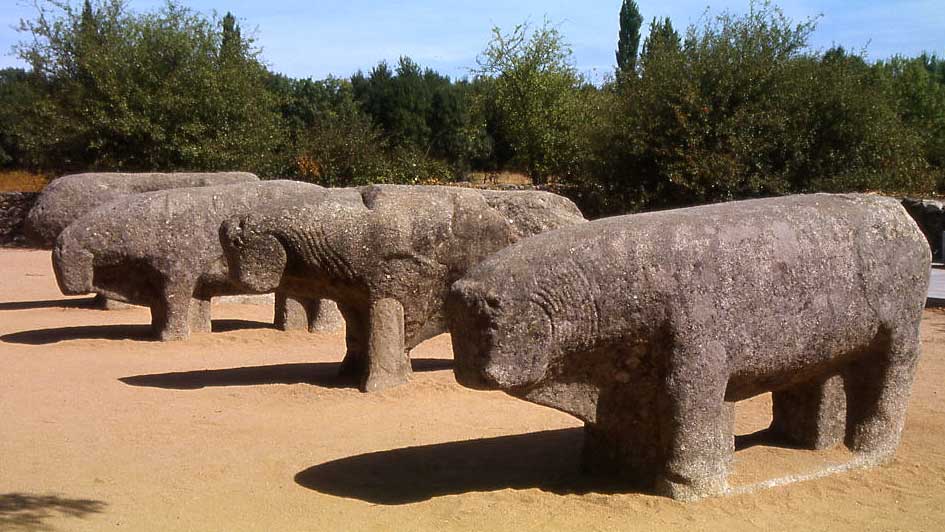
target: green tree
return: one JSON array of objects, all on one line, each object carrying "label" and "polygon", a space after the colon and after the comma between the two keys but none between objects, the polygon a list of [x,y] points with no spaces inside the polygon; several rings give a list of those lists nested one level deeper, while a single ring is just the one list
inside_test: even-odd
[{"label": "green tree", "polygon": [[640,30],[643,19],[635,0],[623,0],[619,16],[619,31],[618,44],[616,52],[617,73],[618,77],[632,75],[635,71],[641,35]]},{"label": "green tree", "polygon": [[564,176],[572,172],[576,159],[576,125],[580,119],[578,95],[582,82],[572,62],[572,51],[559,31],[547,21],[533,31],[527,23],[516,26],[510,33],[503,33],[498,27],[494,28],[492,40],[479,57],[477,74],[493,78],[489,91],[481,95],[490,100],[494,123],[492,130],[497,145],[506,143],[511,151],[512,162],[528,173],[539,184],[552,175]]},{"label": "green tree", "polygon": [[231,12],[227,12],[222,21],[222,38],[220,48],[220,53],[221,63],[225,64],[230,63],[240,63],[244,58],[243,49],[245,42],[242,37],[240,28]]},{"label": "green tree", "polygon": [[384,62],[379,63],[367,76],[359,72],[353,76],[351,82],[356,98],[386,136],[392,150],[418,154],[422,157],[435,157],[448,161],[455,171],[465,168],[481,149],[481,130],[477,130],[469,105],[470,88],[463,82],[454,83],[448,78],[428,68],[424,69],[408,57],[402,57],[394,71]]},{"label": "green tree", "polygon": [[927,164],[923,157],[921,137],[902,120],[897,110],[893,81],[882,69],[870,66],[860,55],[850,54],[838,47],[827,51],[821,56],[807,56],[793,62],[787,76],[791,85],[778,99],[782,104],[786,127],[778,144],[769,144],[778,149],[768,158],[780,163],[776,170],[782,176],[788,190],[794,192],[828,191],[833,192],[877,190],[887,192],[928,192],[933,185]]},{"label": "green tree", "polygon": [[940,189],[945,188],[945,69],[943,63],[933,56],[923,55],[914,59],[895,57],[877,66],[893,79],[893,93],[899,114],[904,122],[921,138],[926,160],[935,169]]},{"label": "green tree", "polygon": [[0,167],[26,166],[24,152],[26,148],[21,137],[22,125],[23,120],[38,98],[35,85],[29,72],[16,68],[0,69]]},{"label": "green tree", "polygon": [[666,52],[680,52],[682,43],[679,33],[675,29],[669,17],[665,17],[661,19],[654,18],[651,22],[648,36],[644,42],[641,54],[641,61],[646,62],[651,56]]},{"label": "green tree", "polygon": [[315,120],[304,132],[298,143],[298,152],[295,158],[297,175],[303,179],[327,186],[354,186],[387,181],[387,159],[383,135],[373,124],[370,117],[361,111],[353,100],[349,99],[342,105],[319,112]]},{"label": "green tree", "polygon": [[703,27],[691,26],[681,44],[668,25],[653,23],[641,57],[640,76],[627,81],[617,95],[609,120],[603,120],[588,173],[611,200],[610,212],[695,204],[790,192],[876,190],[928,190],[930,182],[918,137],[899,118],[894,101],[891,81],[860,58],[835,49],[820,56],[806,51],[808,38],[814,28],[813,20],[795,24],[768,2],[752,2],[749,13],[740,17],[726,12],[708,20]]},{"label": "green tree", "polygon": [[929,73],[932,79],[941,84],[945,84],[945,61],[934,54],[923,53],[919,56],[918,60],[925,68]]},{"label": "green tree", "polygon": [[[270,175],[282,173],[287,148],[274,98],[266,88],[266,72],[251,41],[232,28],[170,1],[157,11],[138,14],[127,10],[122,0],[86,1],[79,10],[66,1],[39,1],[37,17],[23,22],[21,29],[32,37],[18,46],[19,55],[31,65],[43,88],[35,107],[24,119],[23,138],[29,149],[31,165],[58,171],[74,169],[243,169]],[[224,40],[231,49],[240,53],[224,53]],[[233,59],[217,60],[231,54]]]}]

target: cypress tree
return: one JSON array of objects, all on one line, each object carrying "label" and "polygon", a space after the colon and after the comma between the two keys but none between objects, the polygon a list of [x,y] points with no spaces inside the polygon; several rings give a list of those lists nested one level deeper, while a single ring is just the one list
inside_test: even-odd
[{"label": "cypress tree", "polygon": [[623,0],[619,18],[619,33],[618,44],[616,52],[617,70],[618,77],[632,73],[635,69],[640,41],[640,30],[643,19],[635,0]]}]

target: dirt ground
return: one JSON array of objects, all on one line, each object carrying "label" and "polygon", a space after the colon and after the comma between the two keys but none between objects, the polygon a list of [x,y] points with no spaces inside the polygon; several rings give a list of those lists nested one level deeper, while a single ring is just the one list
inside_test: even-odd
[{"label": "dirt ground", "polygon": [[[141,308],[103,312],[82,307],[89,298],[65,299],[57,291],[47,252],[0,249],[0,530],[495,530],[944,530],[945,518],[945,313],[927,310],[923,323],[923,355],[900,451],[891,465],[688,504],[640,493],[623,493],[620,487],[578,474],[581,424],[569,416],[494,392],[476,392],[459,387],[452,377],[449,337],[435,337],[414,351],[415,376],[411,384],[369,396],[332,376],[343,353],[343,334],[283,333],[269,328],[271,307],[247,305],[215,305],[214,331],[176,344],[147,341],[148,312]],[[749,438],[741,438],[731,483],[744,488],[767,479],[814,472],[849,457],[844,451],[814,452],[767,446]],[[770,399],[763,396],[738,405],[738,432],[747,435],[765,427],[770,419]]]}]

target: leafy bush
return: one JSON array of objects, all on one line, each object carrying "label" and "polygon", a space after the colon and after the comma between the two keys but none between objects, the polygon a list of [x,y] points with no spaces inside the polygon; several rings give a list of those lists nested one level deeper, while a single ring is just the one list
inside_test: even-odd
[{"label": "leafy bush", "polygon": [[702,28],[690,27],[681,41],[666,21],[653,23],[638,65],[638,76],[623,79],[616,89],[614,107],[593,134],[591,153],[584,165],[587,181],[609,204],[602,207],[605,212],[625,212],[640,209],[687,205],[793,192],[875,190],[928,190],[932,185],[922,154],[920,139],[901,121],[892,97],[890,78],[857,57],[836,49],[822,55],[805,53],[813,21],[794,24],[769,2],[753,2],[749,14],[740,17],[725,13],[709,20]]},{"label": "leafy bush", "polygon": [[251,41],[241,35],[231,16],[228,21],[212,20],[170,1],[157,11],[141,14],[128,11],[121,0],[86,1],[81,11],[66,2],[47,0],[38,3],[39,17],[23,23],[23,29],[35,38],[18,46],[19,55],[31,65],[39,96],[30,109],[22,110],[23,122],[18,131],[28,149],[27,164],[38,168],[65,169],[244,169],[266,174],[279,172],[279,150],[286,148],[273,98],[264,85],[265,70]]},{"label": "leafy bush", "polygon": [[372,183],[388,183],[411,184],[451,181],[455,175],[453,169],[444,161],[430,157],[412,145],[391,146],[381,129],[374,125],[372,118],[364,112],[354,99],[351,85],[345,82],[329,80],[325,82],[307,82],[300,85],[306,97],[293,99],[298,124],[305,124],[297,133],[297,155],[295,159],[295,174],[298,178],[328,186],[354,186]]},{"label": "leafy bush", "polygon": [[533,30],[528,24],[517,25],[510,33],[503,33],[499,27],[493,28],[492,40],[479,58],[478,74],[493,79],[479,96],[488,99],[488,104],[482,106],[493,121],[491,131],[498,143],[505,144],[510,153],[510,162],[524,170],[537,182],[542,182],[549,176],[569,172],[576,157],[576,125],[581,121],[579,96],[583,83],[573,64],[571,49],[559,31],[546,20],[542,26]]},{"label": "leafy bush", "polygon": [[300,150],[296,158],[297,175],[302,179],[326,186],[355,186],[374,182],[386,173],[387,164],[381,136],[366,115],[357,112],[349,114],[327,114],[307,131],[305,138],[300,141]]},{"label": "leafy bush", "polygon": [[934,56],[923,55],[917,58],[895,57],[878,65],[892,80],[892,90],[899,113],[905,123],[919,136],[926,159],[935,175],[938,189],[945,190],[945,62]]}]

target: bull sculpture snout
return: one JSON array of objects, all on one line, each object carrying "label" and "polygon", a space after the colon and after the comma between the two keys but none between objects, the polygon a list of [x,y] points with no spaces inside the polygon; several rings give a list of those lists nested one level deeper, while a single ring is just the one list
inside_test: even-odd
[{"label": "bull sculpture snout", "polygon": [[84,295],[93,291],[94,259],[92,254],[68,238],[59,237],[53,250],[53,267],[57,282],[62,293],[66,295]]},{"label": "bull sculpture snout", "polygon": [[485,293],[478,282],[462,280],[454,283],[446,303],[446,312],[450,327],[455,360],[454,371],[457,381],[462,385],[473,389],[488,390],[497,389],[499,383],[490,375],[487,355],[490,351],[494,339],[490,333],[492,329],[488,324],[498,305],[500,299],[493,292]]}]

